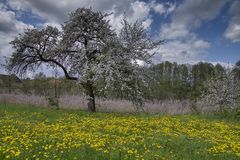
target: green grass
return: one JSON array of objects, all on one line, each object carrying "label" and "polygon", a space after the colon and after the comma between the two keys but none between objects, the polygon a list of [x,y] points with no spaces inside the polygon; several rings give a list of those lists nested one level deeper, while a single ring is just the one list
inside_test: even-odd
[{"label": "green grass", "polygon": [[181,159],[186,160],[195,160],[210,159],[217,160],[226,159],[231,160],[240,159],[240,125],[238,120],[233,118],[227,118],[217,115],[209,115],[205,116],[195,115],[176,115],[176,116],[117,113],[90,113],[82,111],[44,108],[29,106],[0,105],[0,159],[78,159],[99,160],[114,159],[118,160],[123,159],[168,159],[177,160]]}]

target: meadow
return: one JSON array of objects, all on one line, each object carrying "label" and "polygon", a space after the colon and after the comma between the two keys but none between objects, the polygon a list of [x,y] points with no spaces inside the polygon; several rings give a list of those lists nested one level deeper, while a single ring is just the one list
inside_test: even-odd
[{"label": "meadow", "polygon": [[89,113],[84,111],[44,108],[16,105],[0,104],[0,159],[66,159],[78,159],[99,160],[114,159],[118,160],[123,159],[141,160],[146,159],[150,160],[155,159],[177,160],[182,159],[186,160],[209,159],[213,159],[217,160],[224,159],[233,160],[240,159],[240,125],[239,121],[220,118],[216,116],[184,115],[166,115],[154,114],[112,113]]}]

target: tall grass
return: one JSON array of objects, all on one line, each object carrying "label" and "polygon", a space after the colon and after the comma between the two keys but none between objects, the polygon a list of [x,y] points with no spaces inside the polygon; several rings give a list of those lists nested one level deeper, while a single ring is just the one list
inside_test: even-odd
[{"label": "tall grass", "polygon": [[[144,110],[148,113],[153,113],[174,114],[183,114],[192,113],[191,105],[190,101],[186,100],[165,100],[161,101],[147,101],[145,104]],[[16,94],[0,94],[0,103],[6,103],[25,105],[48,107],[48,101],[46,97],[34,95]],[[97,111],[104,112],[134,112],[136,111],[134,106],[130,101],[115,99],[110,99],[96,98],[96,103]],[[59,106],[60,108],[71,109],[77,109],[86,110],[87,106],[87,103],[84,97],[80,96],[68,95],[64,95],[59,98]]]}]

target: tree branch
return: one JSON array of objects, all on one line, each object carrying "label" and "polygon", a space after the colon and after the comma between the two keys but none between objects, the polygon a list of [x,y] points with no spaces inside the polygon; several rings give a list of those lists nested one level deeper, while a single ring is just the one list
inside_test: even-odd
[{"label": "tree branch", "polygon": [[66,78],[70,80],[78,80],[78,78],[74,77],[69,75],[65,67],[61,64],[55,60],[53,59],[46,59],[41,56],[43,55],[39,55],[40,60],[44,62],[51,62],[55,64],[60,67],[63,71],[65,75]]}]

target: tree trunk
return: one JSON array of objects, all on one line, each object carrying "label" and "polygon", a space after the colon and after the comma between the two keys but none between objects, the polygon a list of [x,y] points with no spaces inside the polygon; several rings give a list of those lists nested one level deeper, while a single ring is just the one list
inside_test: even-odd
[{"label": "tree trunk", "polygon": [[95,98],[93,90],[93,86],[91,82],[89,81],[88,80],[85,87],[87,98],[87,103],[88,111],[92,112],[96,112],[95,102]]},{"label": "tree trunk", "polygon": [[219,108],[220,112],[223,113],[224,111],[224,102],[222,101],[220,101]]}]

